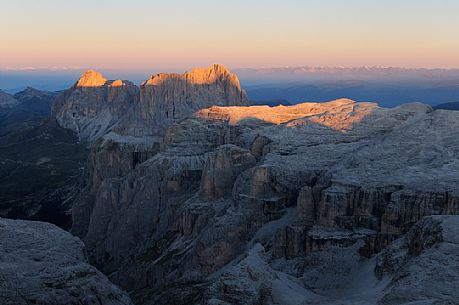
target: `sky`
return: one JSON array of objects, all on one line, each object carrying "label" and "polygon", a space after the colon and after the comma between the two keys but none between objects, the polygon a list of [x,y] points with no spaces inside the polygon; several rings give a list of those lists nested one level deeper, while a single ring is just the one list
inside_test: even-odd
[{"label": "sky", "polygon": [[161,69],[178,70],[218,63],[224,64],[231,68],[253,67],[318,66],[383,66],[445,68],[459,68],[459,0],[238,0],[169,0],[165,1],[147,0],[128,1],[124,0],[0,0],[0,69],[43,69],[92,68],[148,71]]}]

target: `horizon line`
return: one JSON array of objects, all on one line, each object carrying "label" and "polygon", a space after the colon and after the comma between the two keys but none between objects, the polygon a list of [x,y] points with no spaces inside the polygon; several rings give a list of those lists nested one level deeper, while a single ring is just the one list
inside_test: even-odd
[{"label": "horizon line", "polygon": [[[277,66],[255,67],[228,67],[232,70],[263,70],[286,69],[299,69],[303,68],[312,69],[390,69],[413,70],[459,70],[459,67],[431,67],[419,66],[415,67],[397,66],[375,65],[358,65],[354,66],[334,65],[289,65],[285,66]],[[38,72],[43,71],[50,72],[81,71],[85,71],[90,69],[95,70],[137,72],[142,72],[155,70],[150,68],[117,68],[95,67],[69,66],[34,67],[30,66],[20,67],[10,67],[6,66],[4,67],[0,67],[0,72]],[[186,71],[191,68],[157,68],[161,70],[171,70],[175,71],[182,70]]]}]

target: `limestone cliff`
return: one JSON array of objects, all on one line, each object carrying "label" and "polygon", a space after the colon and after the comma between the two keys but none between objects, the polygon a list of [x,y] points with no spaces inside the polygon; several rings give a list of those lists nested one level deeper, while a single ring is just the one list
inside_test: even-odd
[{"label": "limestone cliff", "polygon": [[[73,211],[73,231],[85,241],[92,262],[111,277],[113,281],[130,291],[139,304],[271,304],[354,304],[356,300],[369,304],[384,303],[385,279],[380,278],[375,263],[377,254],[411,230],[424,216],[439,214],[459,214],[459,144],[456,134],[459,129],[459,112],[433,111],[429,106],[416,103],[390,109],[382,108],[373,103],[357,103],[346,99],[325,103],[309,103],[293,106],[213,107],[199,110],[186,118],[191,109],[168,116],[176,105],[207,105],[190,103],[175,85],[178,77],[154,79],[141,89],[139,104],[146,93],[163,97],[164,105],[149,104],[142,120],[142,134],[151,134],[148,139],[110,133],[93,145],[86,185]],[[199,96],[216,92],[211,87],[195,88]],[[356,284],[357,279],[365,274],[369,276],[368,287]],[[153,132],[159,122],[164,122],[164,132]],[[432,300],[445,301],[441,295],[434,295]],[[355,289],[368,290],[368,294],[357,294]],[[220,103],[229,103],[222,94]],[[134,118],[136,104],[130,111]],[[171,93],[178,99],[167,98]],[[334,287],[326,286],[332,280]]]},{"label": "limestone cliff", "polygon": [[238,78],[222,65],[215,64],[208,68],[196,69],[183,74],[173,74],[163,73],[152,76],[141,84],[140,89],[139,100],[121,121],[115,129],[118,133],[140,136],[163,134],[164,130],[173,123],[190,115],[196,111],[215,105],[220,106],[247,105],[247,99],[245,93],[241,88]]},{"label": "limestone cliff", "polygon": [[94,141],[106,134],[121,117],[134,103],[139,89],[129,81],[107,81],[101,74],[91,70],[87,70],[73,87],[67,90],[57,97],[52,110],[52,115],[62,127],[70,129],[76,132],[82,140]]},{"label": "limestone cliff", "polygon": [[64,92],[55,103],[52,114],[57,120],[61,126],[76,131],[82,139],[92,142],[112,131],[123,136],[131,136],[140,137],[162,135],[167,127],[176,121],[185,118],[197,110],[215,105],[221,106],[236,105],[247,105],[247,100],[244,92],[241,88],[238,78],[222,65],[214,65],[206,69],[194,69],[190,72],[182,74],[170,74],[164,73],[153,76],[141,84],[140,88],[128,81],[117,80],[108,82],[100,73],[90,70],[86,71],[71,89]]}]

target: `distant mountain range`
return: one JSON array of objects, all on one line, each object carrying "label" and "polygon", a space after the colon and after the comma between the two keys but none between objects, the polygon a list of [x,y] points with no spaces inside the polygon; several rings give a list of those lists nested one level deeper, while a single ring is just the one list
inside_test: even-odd
[{"label": "distant mountain range", "polygon": [[436,109],[455,110],[459,110],[459,102],[452,102],[448,103],[445,103],[437,105],[432,108]]},{"label": "distant mountain range", "polygon": [[34,113],[41,116],[48,116],[50,112],[54,99],[58,93],[56,92],[44,91],[40,90],[30,87],[26,87],[25,89],[13,95],[9,94],[5,92],[0,89],[0,109],[4,110],[9,109],[22,110]]},{"label": "distant mountain range", "polygon": [[417,81],[459,81],[459,69],[436,69],[414,68],[382,67],[356,67],[352,68],[342,67],[315,67],[305,66],[302,67],[264,68],[255,69],[251,68],[235,69],[235,72],[245,85],[251,85],[275,83],[293,83],[298,82],[305,83],[329,81],[351,81],[355,80],[366,81],[376,81],[381,82],[386,81],[391,82],[406,81],[410,82]]},{"label": "distant mountain range", "polygon": [[311,101],[312,102],[323,102],[335,99],[344,98],[349,98],[358,101],[367,101],[376,102],[384,107],[392,107],[411,102],[422,102],[431,105],[435,105],[455,101],[459,99],[459,79],[457,82],[449,81],[436,81],[398,82],[356,81],[343,81],[304,83],[292,83],[288,84],[282,83],[252,86],[245,87],[249,98],[253,101],[275,100],[282,99],[294,104]]}]

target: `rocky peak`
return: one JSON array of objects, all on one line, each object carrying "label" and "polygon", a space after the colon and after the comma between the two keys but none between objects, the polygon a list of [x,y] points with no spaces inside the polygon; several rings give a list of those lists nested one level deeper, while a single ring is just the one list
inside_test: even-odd
[{"label": "rocky peak", "polygon": [[221,65],[212,65],[211,67],[194,69],[183,74],[178,74],[174,73],[170,74],[163,73],[151,77],[143,83],[141,87],[139,107],[136,111],[138,112],[138,116],[154,124],[162,124],[189,116],[195,111],[212,106],[236,106],[247,105],[247,99],[244,91],[241,89],[239,81],[236,75],[230,73],[228,69]]},{"label": "rocky peak", "polygon": [[54,92],[44,91],[30,87],[26,87],[24,90],[19,92],[14,95],[14,98],[20,103],[17,105],[20,109],[35,113],[46,117],[50,114],[51,108],[57,94],[58,93]]},{"label": "rocky peak", "polygon": [[198,110],[212,106],[242,106],[248,104],[246,94],[241,88],[238,78],[222,65],[213,65],[208,68],[198,68],[182,74],[172,73],[161,73],[152,76],[141,84],[139,98],[134,107],[126,114],[115,128],[116,132],[124,135],[147,136],[153,136],[162,135],[170,125],[177,121],[190,116]]},{"label": "rocky peak", "polygon": [[84,73],[76,83],[76,87],[98,87],[102,86],[106,83],[107,79],[104,78],[101,73],[95,71],[91,69],[89,69]]},{"label": "rocky peak", "polygon": [[107,133],[114,124],[125,114],[135,101],[139,88],[130,82],[121,80],[109,81],[99,73],[92,70],[87,70],[81,77],[73,87],[61,93],[56,99],[53,105],[52,115],[57,121],[61,127],[73,130],[78,133],[79,137],[84,140],[94,141]]},{"label": "rocky peak", "polygon": [[28,85],[25,89],[15,94],[22,94],[20,93],[27,94],[32,94],[36,95],[41,93],[42,91],[29,86]]},{"label": "rocky peak", "polygon": [[19,92],[14,95],[14,98],[18,99],[20,101],[28,99],[37,98],[46,98],[52,96],[54,96],[56,93],[51,92],[47,91],[43,91],[29,86],[24,89],[24,90]]},{"label": "rocky peak", "polygon": [[231,83],[233,85],[240,89],[240,84],[238,79],[236,75],[232,74],[224,65],[218,64],[214,64],[208,68],[195,68],[190,71],[183,74],[171,73],[160,73],[155,75],[151,75],[149,79],[143,82],[142,85],[145,86],[151,85],[151,86],[163,84],[165,82],[169,80],[183,80],[190,84],[212,84],[221,81],[229,80]]},{"label": "rocky peak", "polygon": [[121,87],[125,85],[125,83],[121,80],[120,79],[112,81],[109,85],[111,87]]},{"label": "rocky peak", "polygon": [[0,108],[9,108],[13,107],[18,104],[18,102],[14,97],[7,93],[1,90],[0,91]]},{"label": "rocky peak", "polygon": [[75,130],[82,138],[94,140],[104,135],[111,130],[124,136],[134,136],[138,137],[162,135],[169,126],[178,120],[188,117],[198,110],[212,106],[242,106],[248,104],[246,94],[241,88],[238,78],[222,65],[215,64],[207,68],[198,68],[182,74],[172,73],[163,73],[152,76],[141,84],[139,95],[139,88],[127,81],[120,80],[108,81],[99,73],[92,70],[86,71],[73,87],[58,98],[54,105],[53,112],[61,126]]},{"label": "rocky peak", "polygon": [[189,79],[194,83],[203,84],[213,83],[219,80],[227,80],[233,85],[240,89],[240,84],[238,79],[236,75],[231,73],[224,65],[218,64],[214,64],[208,68],[196,68],[191,70],[191,72],[186,74]]}]

